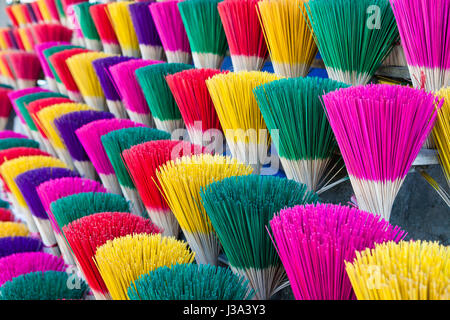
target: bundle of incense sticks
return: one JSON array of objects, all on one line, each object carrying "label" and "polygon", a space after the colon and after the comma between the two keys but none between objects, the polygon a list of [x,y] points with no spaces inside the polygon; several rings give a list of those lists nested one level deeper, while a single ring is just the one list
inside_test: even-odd
[{"label": "bundle of incense sticks", "polygon": [[84,192],[96,192],[107,193],[107,191],[99,182],[85,178],[73,177],[67,177],[58,179],[50,180],[39,185],[36,190],[49,219],[59,248],[66,263],[73,266],[75,262],[72,256],[72,252],[69,246],[65,240],[61,230],[56,221],[50,208],[51,203],[66,196]]},{"label": "bundle of incense sticks", "polygon": [[200,155],[187,156],[174,160],[169,161],[159,167],[156,174],[165,198],[169,206],[179,223],[184,235],[190,246],[196,254],[196,260],[198,264],[208,264],[217,265],[220,245],[219,241],[210,220],[201,202],[200,193],[200,189],[214,181],[220,181],[227,177],[234,176],[248,175],[252,173],[252,168],[231,158],[217,155],[213,156],[208,154],[198,154]]},{"label": "bundle of incense sticks", "polygon": [[450,273],[448,266],[450,255],[449,247],[442,245],[437,242],[418,241],[403,241],[399,243],[389,242],[377,244],[374,249],[368,249],[356,253],[355,259],[346,263],[346,270],[356,294],[358,300],[450,300],[450,294],[448,288]]},{"label": "bundle of incense sticks", "polygon": [[162,229],[162,234],[166,236],[171,236],[178,237],[180,229],[179,223],[170,209],[161,191],[161,186],[156,176],[156,172],[160,166],[169,161],[186,156],[203,153],[208,153],[208,151],[198,145],[193,145],[187,142],[153,139],[157,141],[152,141],[136,145],[122,152],[122,158],[125,166],[128,171],[133,184],[138,191],[144,205],[150,218],[156,225]]},{"label": "bundle of incense sticks", "polygon": [[218,9],[227,39],[230,49],[230,54],[232,61],[234,71],[240,71],[244,70],[251,71],[255,70],[257,71],[261,70],[268,56],[268,52],[264,37],[258,17],[257,12],[257,6],[258,0],[226,0],[218,3]]},{"label": "bundle of incense sticks", "polygon": [[56,46],[65,44],[69,44],[70,43],[52,42],[46,42],[39,44],[35,45],[34,49],[38,57],[46,80],[50,90],[55,92],[58,91],[55,78],[51,70],[48,62],[43,53],[43,51],[49,48]]},{"label": "bundle of incense sticks", "polygon": [[450,188],[450,87],[442,89],[436,94],[445,99],[441,109],[438,112],[437,120],[435,126],[433,130],[433,135],[439,154],[439,159],[446,178]]},{"label": "bundle of incense sticks", "polygon": [[145,215],[145,208],[133,182],[124,163],[122,152],[136,145],[140,145],[147,141],[160,140],[165,140],[170,139],[170,134],[166,132],[155,129],[143,127],[132,127],[113,131],[101,137],[101,141],[104,148],[113,167],[122,191],[124,197],[132,203],[132,212],[138,215]]},{"label": "bundle of incense sticks", "polygon": [[163,60],[164,53],[163,48],[150,11],[148,6],[153,2],[149,1],[144,2],[131,3],[128,7],[135,32],[137,37],[142,58],[150,60]]},{"label": "bundle of incense sticks", "polygon": [[323,95],[323,100],[329,121],[334,133],[345,163],[356,198],[360,209],[380,215],[385,219],[389,220],[393,203],[400,188],[412,164],[434,124],[438,110],[443,103],[435,96],[424,91],[402,86],[380,85],[369,85],[346,88]]},{"label": "bundle of incense sticks", "polygon": [[[148,234],[134,234],[113,239],[108,241],[97,249],[94,259],[94,262],[98,269],[100,274],[108,289],[113,300],[126,300],[130,298],[127,295],[127,287],[122,284],[129,285],[140,276],[163,266],[170,266],[177,264],[191,263],[194,258],[194,253],[190,251],[186,242],[177,240],[171,237],[163,237],[159,234],[150,235]],[[149,257],[143,260],[142,257]]]},{"label": "bundle of incense sticks", "polygon": [[270,238],[267,234],[266,227],[269,221],[278,210],[298,204],[315,203],[319,199],[316,194],[307,190],[306,186],[291,180],[277,177],[253,175],[245,176],[231,177],[210,184],[202,188],[200,194],[204,208],[215,230],[229,260],[231,269],[236,273],[245,277],[255,292],[256,299],[269,299],[275,293],[287,285],[284,269],[274,247],[270,243]]},{"label": "bundle of incense sticks", "polygon": [[89,123],[78,129],[75,132],[79,140],[83,146],[98,174],[104,186],[113,193],[120,195],[122,194],[118,180],[104,148],[101,142],[101,136],[106,134],[112,131],[125,128],[142,126],[142,125],[127,119],[108,119],[104,120],[99,120]]},{"label": "bundle of incense sticks", "polygon": [[317,191],[327,183],[327,179],[338,164],[334,156],[337,146],[333,132],[329,124],[320,99],[321,95],[342,88],[349,87],[346,84],[329,79],[323,79],[312,77],[303,78],[283,79],[275,81],[256,87],[253,91],[259,107],[269,130],[274,132],[278,130],[277,139],[273,140],[287,178],[306,184],[309,190]]},{"label": "bundle of incense sticks", "polygon": [[77,4],[72,7],[74,11],[77,21],[80,26],[84,39],[84,43],[88,49],[96,51],[100,51],[103,49],[98,32],[90,13],[90,8],[93,4],[86,2],[81,3]]},{"label": "bundle of incense sticks", "polygon": [[21,138],[25,139],[28,137],[20,133],[8,130],[3,130],[1,131],[0,132],[0,139],[15,138]]},{"label": "bundle of incense sticks", "polygon": [[450,86],[450,54],[449,50],[450,34],[448,31],[448,26],[450,22],[448,13],[450,9],[450,2],[447,0],[438,0],[433,2],[429,2],[417,0],[408,1],[404,0],[390,0],[391,5],[397,24],[405,54],[406,59],[413,84],[415,88],[420,88],[424,87],[427,91],[437,91],[442,88]]},{"label": "bundle of incense sticks", "polygon": [[64,115],[72,112],[88,110],[92,110],[92,108],[87,105],[83,104],[69,103],[63,103],[61,104],[53,105],[39,111],[36,118],[40,125],[43,129],[57,154],[69,167],[74,168],[74,165],[71,157],[61,137],[59,132],[54,123],[56,119]]},{"label": "bundle of incense sticks", "polygon": [[154,120],[142,90],[136,78],[135,71],[145,66],[161,63],[162,61],[145,60],[137,59],[127,60],[113,65],[108,68],[118,93],[120,94],[123,105],[130,119],[136,122],[152,127],[154,127]]},{"label": "bundle of incense sticks", "polygon": [[108,54],[100,52],[89,52],[75,55],[66,60],[66,63],[81,93],[85,102],[89,105],[101,111],[106,109],[105,97],[92,65],[92,61],[103,58],[108,57]]},{"label": "bundle of incense sticks", "polygon": [[38,58],[36,54],[34,53],[19,51],[15,51],[17,52],[12,52],[7,55],[7,58],[10,63],[12,70],[16,79],[18,89],[23,89],[37,86],[35,85],[40,76],[41,72],[41,66]]},{"label": "bundle of incense sticks", "polygon": [[0,258],[2,258],[16,253],[27,252],[42,252],[43,245],[40,239],[22,236],[16,236],[14,237],[6,237],[0,238]]},{"label": "bundle of incense sticks", "polygon": [[17,253],[0,259],[0,286],[18,276],[29,273],[39,271],[47,271],[51,270],[56,271],[65,271],[66,267],[63,260],[60,258],[50,254],[42,252],[25,252],[21,253]]},{"label": "bundle of incense sticks", "polygon": [[49,59],[52,66],[61,81],[65,87],[68,97],[74,101],[79,102],[84,102],[83,98],[77,85],[66,63],[66,60],[75,55],[82,53],[88,52],[90,50],[78,48],[73,48],[75,49],[70,49],[61,51],[52,55]]},{"label": "bundle of incense sticks", "polygon": [[29,103],[26,107],[33,122],[37,128],[40,135],[44,144],[43,149],[47,150],[50,154],[56,157],[57,154],[49,140],[45,131],[38,120],[37,113],[44,109],[53,105],[64,103],[69,103],[74,102],[68,98],[64,97],[50,97],[48,98],[41,98],[33,101]]},{"label": "bundle of incense sticks", "polygon": [[122,100],[118,91],[119,91],[110,72],[109,68],[122,62],[128,61],[135,58],[120,56],[115,56],[94,60],[92,64],[104,93],[106,99],[106,103],[109,110],[112,113],[118,118],[124,119],[128,118],[127,112],[121,100]]},{"label": "bundle of incense sticks", "polygon": [[0,222],[0,238],[10,237],[23,236],[21,237],[28,236],[29,234],[29,230],[26,225],[22,223],[12,222]]},{"label": "bundle of incense sticks", "polygon": [[32,214],[35,223],[38,229],[44,244],[47,250],[57,256],[61,255],[58,247],[51,223],[39,197],[36,190],[39,185],[43,182],[64,177],[78,177],[77,173],[71,170],[65,168],[51,167],[45,167],[43,168],[33,169],[18,175],[15,179],[17,186],[22,194],[25,201]]},{"label": "bundle of incense sticks", "polygon": [[[207,265],[183,264],[177,264],[171,267],[161,267],[144,275],[142,275],[128,287],[127,295],[132,300],[189,300],[193,299],[198,300],[249,300],[253,298],[254,293],[248,286],[248,282],[243,278],[232,273],[229,269]],[[183,282],[183,286],[178,285]]]},{"label": "bundle of incense sticks", "polygon": [[179,0],[165,0],[167,1],[154,3],[149,6],[150,11],[154,21],[156,29],[158,33],[168,61],[170,63],[191,63],[192,57],[189,42],[177,4],[178,4]]},{"label": "bundle of incense sticks", "polygon": [[[330,78],[352,85],[363,85],[369,82],[398,39],[398,33],[393,13],[388,0],[366,0],[358,1],[336,0],[318,0],[307,2],[306,9],[320,52]],[[370,13],[373,8],[377,8],[375,20]]]},{"label": "bundle of incense sticks", "polygon": [[61,116],[53,121],[56,127],[73,161],[74,166],[82,176],[90,179],[94,179],[98,178],[96,171],[81,143],[76,134],[76,130],[91,122],[102,119],[110,119],[114,118],[114,114],[107,112],[96,111],[91,110],[71,112]]},{"label": "bundle of incense sticks", "polygon": [[290,77],[305,77],[308,73],[311,65],[318,51],[309,23],[305,8],[308,2],[301,0],[263,0],[258,3],[258,14],[275,73],[281,76]]},{"label": "bundle of incense sticks", "polygon": [[348,300],[356,298],[349,279],[344,268],[346,261],[350,261],[355,257],[356,251],[374,247],[378,243],[389,241],[397,242],[403,239],[407,234],[398,227],[394,227],[386,221],[372,214],[353,208],[329,204],[297,206],[281,210],[270,222],[270,226],[273,233],[274,244],[286,270],[296,300]]},{"label": "bundle of incense sticks", "polygon": [[252,91],[257,86],[279,79],[277,75],[265,72],[253,71],[242,71],[237,73],[218,74],[207,80],[206,83],[222,127],[225,133],[226,139],[231,151],[232,155],[240,161],[252,165],[256,174],[260,173],[261,167],[268,161],[268,150],[270,143],[270,137],[267,128]]},{"label": "bundle of incense sticks", "polygon": [[0,140],[0,150],[5,150],[17,147],[26,147],[38,149],[39,148],[39,144],[37,141],[29,139],[17,138],[7,138],[9,139],[4,139]]},{"label": "bundle of incense sticks", "polygon": [[37,24],[31,27],[31,32],[35,41],[35,45],[47,42],[70,42],[72,37],[72,30],[68,28],[57,23],[50,24]]},{"label": "bundle of incense sticks", "polygon": [[185,70],[194,68],[190,65],[175,63],[166,63],[162,64],[156,64],[140,68],[135,71],[136,77],[143,92],[154,121],[156,128],[172,133],[177,129],[183,128],[184,126],[180,112],[165,79],[167,75],[176,73]]},{"label": "bundle of incense sticks", "polygon": [[131,1],[123,1],[115,3],[109,3],[107,6],[108,15],[117,37],[120,44],[121,50],[124,56],[130,56],[140,58],[141,56],[140,52],[138,39],[135,30],[134,30],[128,6],[134,2]]},{"label": "bundle of incense sticks", "polygon": [[62,51],[64,50],[76,48],[81,48],[81,47],[73,45],[67,44],[61,44],[63,45],[53,46],[44,50],[43,54],[52,73],[56,83],[57,90],[54,91],[58,91],[63,94],[67,94],[66,88],[65,87],[59,78],[59,77],[54,69],[52,64],[50,63],[50,59],[52,55]]},{"label": "bundle of incense sticks", "polygon": [[39,155],[37,156],[24,156],[4,162],[0,167],[0,173],[14,196],[11,200],[14,204],[17,213],[25,219],[28,227],[32,233],[37,233],[38,229],[26,202],[15,181],[15,178],[19,175],[29,170],[47,167],[56,167],[65,168],[66,166],[61,160],[52,157]]},{"label": "bundle of incense sticks", "polygon": [[179,109],[188,132],[190,140],[195,144],[203,145],[218,154],[221,154],[223,150],[223,140],[218,137],[222,137],[221,125],[205,82],[208,79],[221,72],[219,70],[211,69],[190,69],[166,76],[166,81]]},{"label": "bundle of incense sticks", "polygon": [[106,212],[102,213],[98,213],[78,219],[63,227],[64,234],[75,256],[79,266],[94,294],[97,300],[110,300],[111,296],[94,262],[93,258],[96,252],[96,249],[104,245],[107,241],[133,234],[154,234],[159,232],[159,229],[152,224],[150,220],[139,217],[129,213],[117,212]]},{"label": "bundle of incense sticks", "polygon": [[[81,300],[86,294],[88,287],[84,280],[80,279],[75,275],[70,275],[66,272],[52,271],[40,271],[24,274],[14,278],[10,281],[6,282],[0,289],[0,293],[3,299],[8,300],[74,300],[76,299]],[[72,282],[78,284],[73,287],[66,285]]]},{"label": "bundle of incense sticks", "polygon": [[116,35],[111,22],[108,16],[107,9],[107,4],[95,4],[89,7],[89,11],[94,24],[102,43],[104,53],[115,54],[121,54],[120,46]]},{"label": "bundle of incense sticks", "polygon": [[228,47],[225,34],[217,7],[220,0],[188,0],[179,2],[178,6],[189,41],[192,52],[193,61],[196,68],[212,68],[217,69],[221,66]]}]

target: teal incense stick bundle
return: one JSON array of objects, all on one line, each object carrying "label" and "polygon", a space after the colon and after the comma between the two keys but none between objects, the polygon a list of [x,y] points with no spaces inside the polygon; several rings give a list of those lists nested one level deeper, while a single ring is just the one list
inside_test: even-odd
[{"label": "teal incense stick bundle", "polygon": [[137,190],[128,172],[123,160],[122,152],[136,145],[138,145],[148,141],[159,140],[170,140],[170,134],[164,131],[145,127],[132,127],[113,131],[101,137],[101,141],[116,174],[120,187],[125,198],[131,202],[131,208],[134,214],[148,216],[144,213],[146,209],[144,206]]},{"label": "teal incense stick bundle", "polygon": [[87,2],[83,2],[75,5],[73,7],[74,12],[79,25],[80,25],[86,47],[91,50],[102,51],[103,47],[100,38],[99,34],[90,13],[90,7],[94,5],[94,4]]},{"label": "teal incense stick bundle", "polygon": [[177,3],[189,41],[192,52],[193,61],[196,68],[210,68],[217,69],[221,66],[228,47],[224,29],[222,24],[217,6],[222,0],[188,0]]},{"label": "teal incense stick bundle", "polygon": [[353,85],[362,85],[367,84],[383,61],[391,51],[399,36],[395,18],[388,0],[313,0],[306,3],[306,9],[318,46],[329,76],[332,79]]},{"label": "teal incense stick bundle", "polygon": [[252,290],[248,288],[248,282],[243,277],[235,275],[228,269],[209,265],[183,264],[177,264],[171,267],[164,266],[141,276],[129,286],[127,294],[131,300],[238,300],[248,300],[252,298],[254,294]]},{"label": "teal incense stick bundle", "polygon": [[275,293],[287,285],[286,274],[275,248],[272,244],[271,237],[267,231],[267,226],[275,213],[284,208],[297,205],[317,202],[318,198],[316,194],[307,190],[306,186],[291,180],[269,176],[250,175],[237,177],[233,176],[210,184],[201,188],[200,194],[203,206],[214,228],[226,254],[233,272],[246,277],[249,281],[250,285],[255,291],[255,298],[264,300],[269,299]]},{"label": "teal incense stick bundle", "polygon": [[323,94],[342,88],[349,87],[346,84],[329,79],[323,79],[312,77],[305,78],[294,78],[277,80],[257,87],[253,90],[257,102],[269,131],[279,130],[277,138],[273,140],[279,155],[284,170],[288,179],[292,179],[298,182],[306,184],[309,190],[317,191],[325,184],[330,172],[335,166],[333,162],[333,155],[337,148],[337,144],[320,99]]},{"label": "teal incense stick bundle", "polygon": [[140,68],[135,71],[136,77],[141,87],[157,128],[170,133],[179,128],[183,128],[184,125],[180,111],[167,83],[165,77],[169,75],[185,70],[194,68],[190,65],[179,63],[164,63],[162,64],[155,64]]},{"label": "teal incense stick bundle", "polygon": [[[76,300],[74,299],[81,300],[84,296],[88,289],[87,284],[81,279],[76,276],[71,279],[68,273],[61,271],[47,271],[45,272],[39,271],[21,275],[5,283],[0,289],[0,296],[2,300]],[[73,281],[74,283],[73,289],[67,284]]]}]

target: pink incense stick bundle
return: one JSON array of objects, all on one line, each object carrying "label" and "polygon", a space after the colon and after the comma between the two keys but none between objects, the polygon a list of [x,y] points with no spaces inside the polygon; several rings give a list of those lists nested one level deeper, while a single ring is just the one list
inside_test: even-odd
[{"label": "pink incense stick bundle", "polygon": [[47,42],[35,45],[34,49],[38,57],[42,67],[45,78],[49,86],[49,89],[54,92],[58,92],[58,90],[55,78],[47,60],[43,53],[45,50],[55,46],[62,45],[67,45],[70,43],[60,42]]},{"label": "pink incense stick bundle", "polygon": [[168,63],[184,63],[189,64],[192,60],[192,56],[188,38],[182,20],[177,4],[178,4],[179,0],[166,0],[168,1],[154,3],[149,6],[154,22],[165,52]]},{"label": "pink incense stick bundle", "polygon": [[65,177],[63,178],[50,180],[40,184],[37,190],[38,195],[47,214],[51,223],[57,242],[65,262],[73,266],[75,263],[72,256],[71,250],[64,238],[62,231],[59,227],[50,209],[51,203],[61,198],[79,193],[92,192],[97,192],[106,193],[108,192],[99,182],[85,178],[75,177]]},{"label": "pink incense stick bundle", "polygon": [[384,220],[375,215],[353,208],[330,204],[315,204],[283,209],[270,221],[270,226],[273,233],[273,241],[282,262],[286,270],[296,300],[352,300],[356,299],[352,286],[345,270],[345,261],[353,261],[357,251],[363,250],[367,248],[374,248],[375,244],[387,241],[393,241],[397,242],[403,239],[407,234],[398,227],[394,227]]},{"label": "pink incense stick bundle", "polygon": [[19,89],[23,89],[32,87],[36,86],[36,83],[39,78],[42,71],[41,65],[39,59],[35,53],[20,51],[11,52],[7,57],[15,74],[17,81],[17,85]]},{"label": "pink incense stick bundle", "polygon": [[426,1],[420,0],[390,0],[391,4],[397,23],[412,81],[415,88],[420,88],[424,87],[427,91],[437,91],[450,85],[450,33],[449,29],[450,21],[450,0],[444,0]]},{"label": "pink incense stick bundle", "polygon": [[[397,23],[402,42],[403,47],[412,82],[415,88],[424,88],[428,91],[435,92],[450,85],[450,32],[449,28],[450,22],[450,0],[425,1],[421,0],[391,0],[391,4]],[[430,149],[437,148],[431,135],[425,142],[424,147]]]},{"label": "pink incense stick bundle", "polygon": [[135,76],[135,70],[145,66],[164,62],[162,61],[135,59],[128,61],[122,62],[114,65],[109,68],[110,73],[112,77],[118,92],[122,99],[126,110],[130,119],[136,122],[152,127],[154,127],[154,121],[148,105],[141,88]]},{"label": "pink incense stick bundle", "polygon": [[268,55],[268,51],[263,34],[257,12],[257,4],[259,0],[226,0],[218,3],[218,10],[222,22],[229,46],[233,67],[233,71],[240,71],[244,70],[251,71],[255,70],[257,71],[261,70]]},{"label": "pink incense stick bundle", "polygon": [[437,115],[437,109],[444,103],[430,93],[408,87],[387,85],[368,85],[342,89],[324,95],[323,99],[329,121],[334,133],[341,152],[355,193],[359,209],[380,215],[385,219],[389,220],[393,203],[400,188],[413,162],[416,158],[426,138],[432,129]]},{"label": "pink incense stick bundle", "polygon": [[105,53],[114,54],[120,54],[121,52],[120,46],[116,35],[114,29],[108,16],[107,9],[107,4],[98,4],[90,6],[89,10],[90,13],[102,43],[103,47]]},{"label": "pink incense stick bundle", "polygon": [[[215,69],[190,69],[166,76],[166,81],[174,97],[186,126],[190,139],[195,144],[208,146],[211,140],[216,143],[219,139],[213,139],[214,135],[221,132],[221,125],[205,82],[209,78],[221,72]],[[224,146],[216,145],[212,145],[210,149],[219,150]]]},{"label": "pink incense stick bundle", "polygon": [[18,276],[29,273],[39,271],[66,271],[66,266],[61,258],[48,253],[40,252],[24,252],[22,253],[18,253],[7,256],[0,259],[0,286]]},{"label": "pink incense stick bundle", "polygon": [[76,130],[76,135],[83,146],[98,174],[104,186],[111,192],[119,195],[123,195],[114,170],[101,141],[101,136],[113,131],[125,128],[143,126],[142,124],[126,119],[107,119],[105,120],[98,120],[87,124]]}]

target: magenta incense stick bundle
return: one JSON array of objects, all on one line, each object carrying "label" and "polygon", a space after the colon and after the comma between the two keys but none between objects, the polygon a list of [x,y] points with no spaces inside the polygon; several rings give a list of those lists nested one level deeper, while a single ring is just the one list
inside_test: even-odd
[{"label": "magenta incense stick bundle", "polygon": [[368,248],[374,248],[375,244],[387,241],[393,241],[397,242],[403,239],[407,234],[398,227],[394,227],[385,220],[381,219],[375,215],[353,208],[338,205],[326,204],[298,206],[281,210],[270,222],[275,247],[286,270],[296,300],[352,300],[356,299],[352,286],[345,270],[345,261],[351,261],[355,258],[356,252]]},{"label": "magenta incense stick bundle", "polygon": [[189,42],[183,22],[177,5],[180,0],[166,0],[168,1],[154,3],[149,6],[150,11],[152,16],[163,47],[166,55],[168,63],[184,63],[188,64],[191,62],[192,58]]},{"label": "magenta incense stick bundle", "polygon": [[421,0],[390,0],[401,38],[412,81],[415,88],[420,88],[424,87],[427,91],[437,91],[450,85],[450,32],[449,28],[450,22],[450,0],[444,0],[425,1]]},{"label": "magenta incense stick bundle", "polygon": [[125,108],[130,119],[139,123],[141,123],[154,128],[154,121],[148,105],[141,88],[135,76],[135,70],[153,64],[161,63],[163,61],[134,59],[128,61],[122,62],[114,65],[109,68],[109,70],[118,92],[122,99]]},{"label": "magenta incense stick bundle", "polygon": [[409,87],[386,85],[369,85],[346,88],[323,95],[323,100],[329,120],[344,160],[359,207],[362,210],[381,215],[384,219],[389,220],[392,207],[397,194],[413,162],[417,156],[426,138],[432,129],[437,115],[436,109],[443,103],[431,93]]}]

